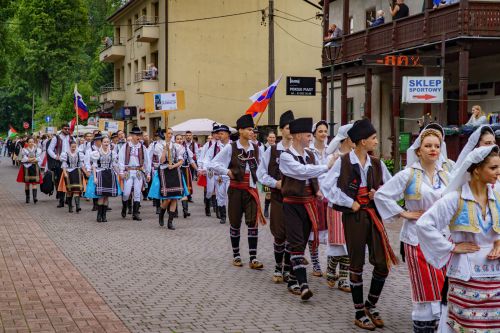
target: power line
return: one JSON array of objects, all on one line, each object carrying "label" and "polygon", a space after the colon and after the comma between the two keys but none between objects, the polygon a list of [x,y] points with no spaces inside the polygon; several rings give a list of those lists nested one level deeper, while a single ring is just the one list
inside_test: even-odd
[{"label": "power line", "polygon": [[297,41],[305,45],[307,45],[316,48],[322,49],[322,47],[320,46],[316,46],[303,41],[299,39],[290,33],[286,30],[276,21],[274,21],[277,26],[284,32],[291,37]]},{"label": "power line", "polygon": [[[181,20],[169,21],[155,22],[154,25],[183,23],[201,21],[217,19],[238,16],[255,13],[262,13],[265,9],[261,9],[250,11],[222,15],[207,17]],[[128,27],[137,25],[135,24],[113,24],[105,22],[101,22],[97,24],[67,24],[63,25],[64,27],[75,26],[82,26],[97,27],[101,26],[124,27]],[[11,25],[19,25],[17,26],[23,25],[22,23],[13,21],[0,21],[0,24]],[[61,27],[61,24],[56,26]]]},{"label": "power line", "polygon": [[[287,18],[285,18],[285,19],[296,22],[305,22],[319,26],[321,26],[321,24],[309,21],[315,18],[317,18],[317,15],[314,16],[306,19],[304,19],[300,17],[290,13],[284,11],[278,10],[280,9],[275,8],[275,10],[284,14],[292,17],[298,20],[294,20]],[[282,18],[284,18],[283,16]]]}]

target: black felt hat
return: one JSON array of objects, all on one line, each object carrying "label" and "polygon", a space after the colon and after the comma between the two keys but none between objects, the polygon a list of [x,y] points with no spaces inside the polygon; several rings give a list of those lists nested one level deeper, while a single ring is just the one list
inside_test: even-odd
[{"label": "black felt hat", "polygon": [[139,135],[143,134],[143,132],[139,127],[135,126],[134,126],[130,132],[128,133],[134,135]]},{"label": "black felt hat", "polygon": [[306,133],[312,133],[313,119],[311,118],[300,118],[293,120],[289,125],[289,129],[291,134]]},{"label": "black felt hat", "polygon": [[288,110],[280,116],[279,125],[279,126],[281,129],[285,127],[285,126],[289,124],[295,119],[294,116],[293,112],[290,110]]},{"label": "black felt hat", "polygon": [[368,138],[377,132],[375,128],[373,126],[369,119],[365,118],[364,119],[358,120],[354,123],[351,129],[347,133],[350,139],[355,143]]},{"label": "black felt hat", "polygon": [[238,119],[236,123],[237,129],[241,129],[250,128],[248,127],[254,128],[255,126],[253,119],[254,118],[250,115],[245,114]]},{"label": "black felt hat", "polygon": [[103,140],[104,137],[100,131],[99,133],[98,133],[94,136],[93,141],[102,140]]},{"label": "black felt hat", "polygon": [[113,132],[110,137],[112,139],[119,137],[118,136],[117,132]]},{"label": "black felt hat", "polygon": [[212,133],[216,133],[217,132],[219,128],[219,123],[218,125],[215,121],[212,126],[213,126],[212,131]]}]

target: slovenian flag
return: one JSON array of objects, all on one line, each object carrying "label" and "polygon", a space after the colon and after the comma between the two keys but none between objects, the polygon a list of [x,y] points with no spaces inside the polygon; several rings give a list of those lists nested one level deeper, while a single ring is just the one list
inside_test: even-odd
[{"label": "slovenian flag", "polygon": [[246,114],[250,114],[254,117],[259,113],[261,113],[265,111],[271,99],[272,98],[281,79],[281,75],[278,80],[277,80],[265,89],[256,93],[249,98],[253,103],[246,112]]},{"label": "slovenian flag", "polygon": [[8,138],[12,138],[16,136],[17,135],[17,131],[10,125],[9,124]]},{"label": "slovenian flag", "polygon": [[77,85],[75,83],[74,94],[74,105],[76,112],[81,120],[85,120],[89,117],[87,105],[84,102],[82,96],[78,93],[77,89]]}]

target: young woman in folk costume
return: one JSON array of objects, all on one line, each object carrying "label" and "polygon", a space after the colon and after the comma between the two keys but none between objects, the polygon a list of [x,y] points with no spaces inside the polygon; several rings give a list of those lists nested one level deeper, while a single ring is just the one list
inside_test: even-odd
[{"label": "young woman in folk costume", "polygon": [[106,137],[104,138],[96,136],[95,140],[102,139],[102,144],[100,148],[91,152],[90,151],[91,167],[91,175],[86,189],[85,196],[87,198],[97,198],[97,222],[107,222],[107,218],[106,215],[109,202],[109,197],[116,197],[122,194],[118,177],[118,157],[116,153],[111,150],[110,143],[110,139]]},{"label": "young woman in folk costume", "polygon": [[33,201],[36,205],[37,201],[37,185],[42,183],[42,177],[39,166],[40,160],[41,151],[38,149],[34,139],[30,137],[27,141],[26,146],[20,150],[19,155],[21,158],[21,164],[16,182],[25,183],[26,204],[30,202],[30,188],[31,186],[33,197]]},{"label": "young woman in folk costume", "polygon": [[[400,235],[400,240],[404,249],[404,257],[408,267],[412,291],[413,309],[412,313],[413,325],[413,333],[434,333],[441,314],[441,291],[444,284],[445,276],[444,270],[432,267],[425,259],[420,248],[416,228],[416,220],[441,197],[449,181],[449,174],[442,169],[439,159],[442,140],[441,133],[434,129],[425,129],[408,150],[406,155],[411,156],[410,160],[417,160],[411,165],[407,165],[406,169],[398,173],[380,188],[375,195],[375,201],[379,214],[384,221],[399,217],[403,218],[403,225]],[[405,209],[396,202],[405,198]]]},{"label": "young woman in folk costume", "polygon": [[171,142],[173,132],[170,127],[166,132],[165,140],[156,146],[155,154],[159,157],[160,165],[159,169],[152,182],[148,197],[152,199],[157,199],[162,200],[161,205],[161,210],[159,216],[159,225],[164,227],[164,216],[168,208],[168,217],[167,228],[174,231],[173,221],[177,205],[177,200],[187,196],[187,192],[180,168],[183,163],[182,157],[184,153],[182,146],[178,145],[177,143]]},{"label": "young woman in folk costume", "polygon": [[[449,279],[447,325],[440,326],[440,332],[500,332],[500,218],[500,194],[492,189],[491,184],[495,183],[500,173],[500,159],[498,145],[475,148],[456,171],[442,198],[417,220],[417,234],[422,251],[427,261],[436,268],[447,266],[447,275]],[[448,227],[451,233],[451,238],[443,237],[442,230]]]},{"label": "young woman in folk costume", "polygon": [[83,171],[85,155],[78,149],[78,145],[76,141],[72,141],[70,144],[70,150],[61,154],[62,167],[63,171],[63,176],[60,183],[64,182],[64,187],[66,195],[66,202],[68,205],[68,210],[71,214],[73,211],[73,197],[75,202],[76,212],[77,213],[81,212],[80,203],[80,197],[84,191],[84,171]]},{"label": "young woman in folk costume", "polygon": [[470,135],[466,144],[460,153],[455,164],[454,168],[451,173],[452,177],[455,171],[463,164],[467,157],[474,149],[478,147],[495,145],[496,141],[494,132],[489,125],[481,125]]},{"label": "young woman in folk costume", "polygon": [[[439,162],[443,170],[451,174],[452,171],[455,165],[455,162],[448,158],[447,149],[445,139],[445,132],[443,128],[440,124],[436,123],[431,123],[424,127],[422,131],[426,129],[434,129],[440,132],[443,139],[442,140],[442,145],[441,143]],[[410,156],[407,156],[407,165],[410,166],[419,160],[418,159],[415,154],[410,154]]]},{"label": "young woman in folk costume", "polygon": [[186,184],[187,196],[181,199],[181,201],[183,212],[183,217],[186,218],[191,215],[188,210],[189,202],[189,198],[193,193],[193,189],[191,168],[196,171],[197,167],[193,158],[194,158],[193,152],[184,144],[184,140],[181,134],[175,135],[175,143],[182,147],[183,153],[182,157],[183,163],[181,166],[182,175]]},{"label": "young woman in folk costume", "polygon": [[[326,154],[328,134],[328,125],[326,121],[322,120],[314,124],[312,129],[313,141],[307,149],[313,153],[315,158],[316,164],[321,165],[327,165],[328,161],[328,154]],[[327,227],[326,220],[328,201],[326,198],[317,198],[318,223],[319,237],[321,243],[325,243],[327,236]],[[318,277],[322,277],[322,273],[318,253],[319,247],[313,248],[314,233],[312,231],[308,241],[308,246],[313,267],[313,271],[312,275]]]},{"label": "young woman in folk costume", "polygon": [[[342,221],[342,212],[334,209],[329,202],[327,210],[327,225],[328,233],[327,252],[326,250],[328,264],[326,276],[329,288],[334,288],[338,280],[338,288],[342,291],[347,292],[351,291],[348,277],[349,269],[349,259],[347,251],[346,243]],[[340,127],[336,135],[327,147],[326,152],[335,161],[340,157],[351,152],[355,146],[349,138],[347,134],[348,130],[352,128],[352,124],[348,124]],[[323,193],[327,193],[326,189],[334,186],[328,181],[332,180],[325,176],[321,176],[319,179]],[[337,265],[339,270],[337,275]]]}]

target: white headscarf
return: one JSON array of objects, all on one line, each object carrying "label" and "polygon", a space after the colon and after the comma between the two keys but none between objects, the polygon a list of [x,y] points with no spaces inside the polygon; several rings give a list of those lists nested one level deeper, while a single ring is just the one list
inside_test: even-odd
[{"label": "white headscarf", "polygon": [[348,124],[340,127],[336,135],[329,144],[326,151],[327,154],[332,154],[339,149],[340,145],[342,141],[348,138],[348,136],[347,132],[352,128],[353,124]]},{"label": "white headscarf", "polygon": [[[420,161],[415,151],[420,147],[421,143],[421,135],[431,124],[429,124],[423,129],[417,138],[413,143],[407,150],[407,163],[405,168],[411,167],[414,163]],[[442,138],[441,142],[439,162],[442,164],[448,160],[447,154],[447,150],[445,140],[445,135],[442,126],[436,123],[434,123],[431,125],[435,126],[437,125],[441,130],[431,127],[430,129],[434,129],[442,134]]]},{"label": "white headscarf", "polygon": [[442,195],[458,190],[463,185],[470,180],[470,173],[467,171],[471,165],[479,163],[483,161],[491,152],[498,145],[488,146],[480,147],[473,149],[467,156],[463,162],[454,173],[453,179],[451,181]]},{"label": "white headscarf", "polygon": [[481,125],[471,134],[466,144],[459,155],[454,168],[458,168],[465,160],[468,155],[477,145],[480,139],[482,127],[488,127],[493,135],[493,131],[489,125]]}]

